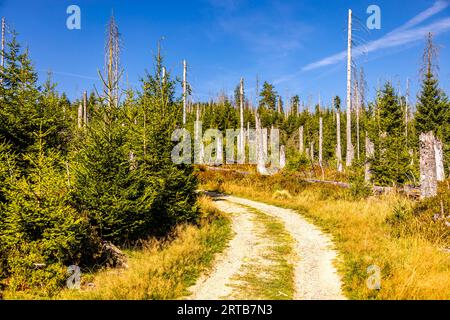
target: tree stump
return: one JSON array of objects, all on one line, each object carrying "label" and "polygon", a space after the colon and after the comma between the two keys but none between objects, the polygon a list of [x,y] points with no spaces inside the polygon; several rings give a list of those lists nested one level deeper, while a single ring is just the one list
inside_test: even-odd
[{"label": "tree stump", "polygon": [[445,180],[444,159],[443,148],[443,144],[439,139],[435,138],[434,149],[435,152],[436,168],[437,181],[441,182]]},{"label": "tree stump", "polygon": [[435,142],[435,138],[433,132],[426,133],[422,133],[420,136],[420,172],[421,194],[421,198],[423,199],[436,196],[437,194],[437,178],[436,161]]},{"label": "tree stump", "polygon": [[284,145],[280,147],[280,159],[279,161],[280,169],[283,169],[286,165],[285,147]]}]

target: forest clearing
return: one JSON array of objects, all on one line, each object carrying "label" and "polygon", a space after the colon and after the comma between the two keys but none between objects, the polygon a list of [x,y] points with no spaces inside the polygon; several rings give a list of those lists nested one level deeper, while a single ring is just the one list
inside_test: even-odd
[{"label": "forest clearing", "polygon": [[[418,82],[417,89],[409,81],[380,80],[369,85],[358,32],[365,27],[353,10],[345,9],[345,40],[338,44],[348,50],[303,67],[301,73],[338,61],[345,66],[345,83],[333,80],[333,86],[345,88],[345,99],[329,89],[325,100],[319,91],[317,102],[309,92],[282,95],[281,83],[296,76],[272,77],[261,83],[233,73],[233,90],[214,91],[216,79],[207,81],[214,93],[207,98],[199,98],[197,85],[200,72],[184,58],[175,69],[169,57],[177,51],[163,50],[163,36],[158,40],[151,61],[149,53],[138,83],[130,80],[122,58],[127,38],[123,36],[115,13],[110,14],[102,53],[95,49],[89,54],[103,62],[95,77],[69,74],[95,83],[67,92],[60,90],[50,70],[44,81],[32,57],[33,49],[16,31],[10,18],[2,18],[0,77],[0,300],[320,300],[450,300],[450,103],[446,91],[448,80],[439,67],[446,67],[447,48],[440,45],[443,23],[412,30],[416,25],[450,7],[450,1],[438,0],[430,7],[387,35],[387,40],[396,35],[419,42],[423,49],[405,46],[420,64],[414,67]],[[79,6],[68,6],[67,29],[81,31]],[[374,40],[364,45],[371,50],[382,40]],[[308,86],[326,76],[304,80]],[[137,53],[128,49],[128,62]],[[131,47],[135,39],[129,34]]]}]

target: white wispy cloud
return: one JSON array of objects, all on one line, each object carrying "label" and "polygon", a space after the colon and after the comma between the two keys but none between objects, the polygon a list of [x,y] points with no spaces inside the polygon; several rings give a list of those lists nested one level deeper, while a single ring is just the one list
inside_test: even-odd
[{"label": "white wispy cloud", "polygon": [[[390,32],[381,38],[367,43],[367,44],[355,47],[353,53],[354,59],[366,53],[373,52],[383,49],[396,47],[417,41],[422,40],[427,33],[431,32],[436,35],[444,32],[450,30],[450,17],[444,18],[434,23],[425,26],[412,29],[410,29],[442,11],[450,5],[450,1],[438,0],[433,6],[422,12],[410,20],[400,27]],[[346,59],[347,55],[347,51],[343,51],[339,53],[325,58],[313,63],[309,64],[302,68],[302,71],[307,71],[336,64]]]},{"label": "white wispy cloud", "polygon": [[[97,77],[84,75],[73,73],[68,72],[56,71],[50,70],[50,74],[65,76],[78,78],[88,80],[92,80],[99,81],[101,80]],[[41,72],[49,72],[49,70],[38,70]]]},{"label": "white wispy cloud", "polygon": [[416,16],[410,20],[402,26],[393,31],[397,31],[411,28],[417,25],[431,17],[437,14],[445,9],[450,5],[450,1],[446,0],[440,0],[435,2],[433,6],[427,9]]}]

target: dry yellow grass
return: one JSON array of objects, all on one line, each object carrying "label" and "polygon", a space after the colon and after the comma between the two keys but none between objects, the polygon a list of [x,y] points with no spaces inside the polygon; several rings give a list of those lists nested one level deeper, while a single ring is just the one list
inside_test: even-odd
[{"label": "dry yellow grass", "polygon": [[[201,272],[210,267],[215,253],[222,251],[226,245],[230,234],[229,221],[220,214],[207,197],[201,197],[199,201],[203,212],[200,227],[194,226],[180,226],[176,231],[175,239],[170,242],[148,241],[142,250],[128,251],[129,259],[129,269],[112,269],[100,272],[90,277],[85,278],[81,290],[65,290],[56,298],[61,299],[131,299],[135,300],[148,299],[178,299],[188,294],[187,288],[194,283]],[[94,282],[95,288],[89,288],[86,282]]]},{"label": "dry yellow grass", "polygon": [[[386,219],[391,213],[394,206],[401,200],[406,205],[410,205],[409,201],[394,195],[389,195],[381,197],[373,197],[363,200],[356,201],[334,196],[326,191],[319,191],[320,187],[315,186],[310,189],[306,188],[301,192],[291,198],[276,199],[272,195],[271,186],[263,186],[256,191],[253,183],[244,179],[238,181],[230,179],[221,183],[221,190],[225,192],[272,204],[294,209],[308,218],[325,231],[333,235],[337,248],[343,257],[337,266],[339,271],[343,277],[345,294],[350,298],[355,299],[450,299],[450,255],[442,251],[441,243],[432,242],[420,234],[413,234],[406,236],[395,236],[391,226],[386,223]],[[365,282],[370,275],[366,269],[373,264],[381,268],[381,290],[370,290]],[[207,183],[203,188],[209,188]]]}]

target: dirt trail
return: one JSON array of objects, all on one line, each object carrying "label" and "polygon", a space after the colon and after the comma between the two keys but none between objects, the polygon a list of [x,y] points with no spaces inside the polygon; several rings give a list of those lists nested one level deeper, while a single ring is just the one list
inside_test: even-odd
[{"label": "dirt trail", "polygon": [[290,234],[294,240],[294,250],[298,258],[294,263],[295,274],[293,279],[295,286],[294,300],[340,300],[345,299],[341,290],[341,282],[332,261],[338,256],[332,248],[332,243],[329,237],[294,211],[249,200],[230,196],[223,196],[220,201],[216,201],[218,208],[224,212],[230,214],[232,219],[232,225],[235,235],[229,244],[229,248],[217,259],[214,270],[209,274],[203,276],[191,290],[194,294],[189,298],[203,300],[226,298],[234,296],[233,281],[244,263],[250,259],[259,259],[260,263],[265,263],[258,246],[265,239],[259,239],[255,231],[256,226],[252,220],[251,210],[242,206],[250,207],[282,221],[285,228]]},{"label": "dirt trail", "polygon": [[256,232],[251,213],[243,207],[218,198],[215,203],[219,210],[230,215],[232,222],[232,227],[235,237],[230,241],[228,249],[221,255],[217,259],[212,273],[203,275],[190,290],[193,294],[189,299],[198,300],[216,300],[226,298],[232,296],[235,282],[232,278],[239,273],[239,271],[245,262],[257,258],[258,253],[255,249],[259,241]]}]

